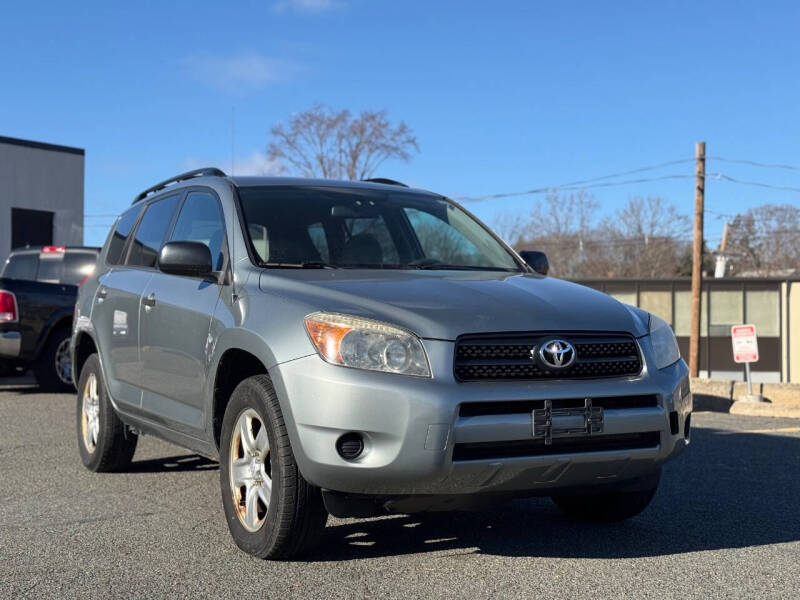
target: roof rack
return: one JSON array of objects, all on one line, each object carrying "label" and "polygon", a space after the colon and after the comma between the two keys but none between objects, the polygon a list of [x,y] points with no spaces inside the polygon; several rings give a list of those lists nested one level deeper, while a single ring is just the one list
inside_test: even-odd
[{"label": "roof rack", "polygon": [[398,181],[392,179],[386,178],[367,178],[362,180],[363,182],[367,182],[383,184],[400,186],[405,187],[409,187],[408,185]]},{"label": "roof rack", "polygon": [[202,176],[206,176],[227,177],[226,173],[217,168],[210,167],[193,170],[176,176],[161,182],[145,190],[136,196],[132,204],[138,203],[149,195],[165,188],[172,184]]}]

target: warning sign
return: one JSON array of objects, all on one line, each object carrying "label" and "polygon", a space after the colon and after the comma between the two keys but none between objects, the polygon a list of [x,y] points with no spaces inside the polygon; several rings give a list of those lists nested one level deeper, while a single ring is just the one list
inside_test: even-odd
[{"label": "warning sign", "polygon": [[757,362],[759,358],[756,330],[755,325],[736,325],[731,328],[731,332],[734,361],[737,363],[748,363]]}]

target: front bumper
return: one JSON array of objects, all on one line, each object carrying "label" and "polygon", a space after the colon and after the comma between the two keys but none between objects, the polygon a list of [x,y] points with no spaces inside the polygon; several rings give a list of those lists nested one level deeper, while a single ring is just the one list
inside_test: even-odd
[{"label": "front bumper", "polygon": [[[298,465],[305,478],[316,486],[339,492],[380,495],[473,494],[492,492],[536,492],[629,480],[648,474],[682,450],[690,441],[686,420],[692,409],[687,367],[682,360],[663,370],[642,373],[638,377],[595,380],[457,383],[452,374],[453,343],[442,341],[424,340],[435,378],[427,379],[356,370],[330,365],[314,355],[280,364],[269,371],[277,390]],[[656,441],[644,448],[556,453],[544,455],[454,460],[454,450],[473,444],[532,439],[531,413],[473,416],[459,416],[461,403],[635,396],[654,395],[658,403],[652,407],[605,409],[603,431],[592,438],[649,432]],[[346,461],[336,452],[336,440],[347,432],[358,432],[364,437],[364,452],[356,460]],[[648,337],[638,340],[647,364],[651,364]]]},{"label": "front bumper", "polygon": [[0,358],[16,358],[20,355],[21,341],[21,334],[17,331],[0,331]]}]

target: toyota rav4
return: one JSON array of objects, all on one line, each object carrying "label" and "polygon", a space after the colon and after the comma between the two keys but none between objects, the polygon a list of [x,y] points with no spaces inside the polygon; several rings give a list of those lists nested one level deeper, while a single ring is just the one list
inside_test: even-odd
[{"label": "toyota rav4", "polygon": [[139,434],[152,434],[219,461],[222,504],[231,535],[240,549],[263,558],[288,558],[308,550],[320,537],[329,513],[340,517],[480,508],[514,497],[548,496],[572,518],[611,521],[632,517],[646,508],[656,492],[662,464],[688,445],[692,402],[687,371],[671,328],[664,320],[591,289],[546,276],[547,262],[542,253],[517,254],[468,212],[447,198],[388,180],[349,182],[279,178],[228,177],[218,169],[202,169],[175,177],[143,192],[115,223],[92,274],[79,291],[71,346],[77,390],[77,435],[81,460],[92,471],[122,470],[131,463]]}]

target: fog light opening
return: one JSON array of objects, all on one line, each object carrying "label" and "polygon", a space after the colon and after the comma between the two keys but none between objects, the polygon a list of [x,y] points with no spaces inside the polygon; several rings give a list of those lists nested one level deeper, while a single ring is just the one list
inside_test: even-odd
[{"label": "fog light opening", "polygon": [[346,460],[353,460],[357,458],[363,453],[364,447],[364,442],[362,437],[359,433],[352,432],[341,435],[336,442],[336,448],[339,455]]},{"label": "fog light opening", "polygon": [[684,427],[684,435],[685,439],[689,439],[691,427],[691,414],[692,413],[688,414],[685,420]]},{"label": "fog light opening", "polygon": [[679,432],[679,420],[677,411],[673,411],[669,413],[670,430],[672,435],[677,435]]}]

